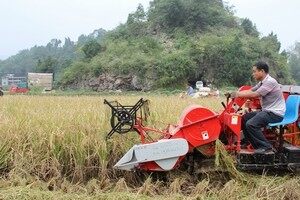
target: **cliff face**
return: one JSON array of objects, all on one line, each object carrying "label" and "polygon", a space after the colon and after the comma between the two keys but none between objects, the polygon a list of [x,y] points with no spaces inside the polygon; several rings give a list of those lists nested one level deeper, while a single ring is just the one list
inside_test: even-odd
[{"label": "cliff face", "polygon": [[141,80],[135,75],[125,75],[125,76],[109,74],[101,74],[100,76],[96,77],[85,77],[83,81],[74,83],[69,87],[73,89],[83,88],[87,89],[91,89],[94,91],[102,91],[115,90],[130,91],[134,90],[139,91],[146,91],[150,90],[153,86],[154,84],[154,80],[149,79]]}]

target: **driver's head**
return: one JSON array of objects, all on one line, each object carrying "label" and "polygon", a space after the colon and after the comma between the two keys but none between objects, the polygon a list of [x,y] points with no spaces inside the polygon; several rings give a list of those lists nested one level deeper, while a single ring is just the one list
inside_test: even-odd
[{"label": "driver's head", "polygon": [[256,63],[253,66],[252,70],[252,74],[255,80],[256,79],[258,81],[262,81],[266,76],[269,72],[269,67],[267,63],[262,61],[260,61]]}]

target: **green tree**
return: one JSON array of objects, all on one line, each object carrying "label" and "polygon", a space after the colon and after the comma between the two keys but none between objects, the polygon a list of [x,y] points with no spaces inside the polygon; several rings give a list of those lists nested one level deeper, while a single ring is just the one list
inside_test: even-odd
[{"label": "green tree", "polygon": [[268,62],[271,68],[270,73],[282,84],[289,84],[293,81],[292,78],[287,62],[288,57],[286,53],[280,51],[281,44],[278,40],[277,35],[272,32],[267,36],[263,37],[260,41],[261,49],[260,59],[264,60]]},{"label": "green tree", "polygon": [[140,4],[139,4],[136,11],[128,15],[127,22],[127,30],[128,34],[135,36],[141,35],[145,35],[146,33],[147,28],[146,27],[146,14],[142,5]]},{"label": "green tree", "polygon": [[256,27],[252,22],[250,19],[246,18],[242,20],[241,26],[244,30],[246,34],[251,35],[256,37],[259,36],[259,32],[258,32]]},{"label": "green tree", "polygon": [[296,42],[294,47],[293,48],[289,53],[289,62],[288,62],[291,74],[292,74],[292,76],[298,85],[300,84],[300,42]]},{"label": "green tree", "polygon": [[151,2],[150,3],[149,16],[149,20],[156,26],[169,29],[170,28],[180,27],[184,25],[184,18],[185,13],[183,5],[182,0],[155,0]]},{"label": "green tree", "polygon": [[56,66],[57,68],[57,60],[52,58],[52,57],[48,56],[50,57],[48,57],[44,60],[39,59],[37,63],[36,72],[41,73],[54,73],[55,71]]},{"label": "green tree", "polygon": [[84,45],[83,45],[82,49],[84,53],[86,58],[90,59],[97,55],[101,50],[102,48],[100,44],[95,40],[92,40],[88,42]]},{"label": "green tree", "polygon": [[162,29],[171,32],[177,28],[183,28],[187,32],[192,33],[196,31],[203,31],[212,26],[221,26],[234,27],[237,25],[233,16],[229,9],[224,7],[223,2],[219,0],[188,0],[190,1],[182,0],[155,0],[150,3],[150,7],[148,15],[149,20],[153,26],[157,29]]}]

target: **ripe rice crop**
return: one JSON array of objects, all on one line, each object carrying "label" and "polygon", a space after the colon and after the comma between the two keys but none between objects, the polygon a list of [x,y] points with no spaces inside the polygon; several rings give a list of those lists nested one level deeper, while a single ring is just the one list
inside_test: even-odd
[{"label": "ripe rice crop", "polygon": [[[219,157],[223,162],[218,161],[227,172],[209,172],[194,176],[189,175],[186,171],[178,170],[158,175],[140,172],[124,172],[111,168],[126,151],[139,141],[137,133],[131,132],[124,135],[115,134],[108,142],[104,139],[110,128],[110,110],[103,102],[105,97],[109,100],[117,100],[123,104],[128,105],[134,104],[141,96],[135,95],[100,96],[27,96],[23,95],[11,96],[7,95],[1,98],[0,115],[0,171],[1,175],[0,184],[0,199],[138,199],[189,199],[300,199],[300,180],[297,175],[291,174],[278,175],[272,174],[248,174],[237,171],[233,166],[230,159],[224,153],[221,146],[218,147]],[[169,96],[159,95],[155,96],[150,94],[143,97],[150,100],[150,115],[147,124],[159,129],[163,129],[169,124],[176,124],[184,108],[192,104],[198,104],[216,111],[222,110],[221,99],[215,98],[189,99],[182,99],[175,95]]]}]

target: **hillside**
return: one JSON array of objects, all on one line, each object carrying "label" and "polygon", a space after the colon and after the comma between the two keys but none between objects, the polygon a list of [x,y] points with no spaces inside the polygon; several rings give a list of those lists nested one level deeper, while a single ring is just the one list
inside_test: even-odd
[{"label": "hillside", "polygon": [[25,50],[0,63],[1,74],[8,73],[24,74],[29,71],[46,72],[55,72],[56,86],[63,88],[90,88],[96,91],[117,89],[126,90],[147,90],[165,87],[172,88],[180,87],[185,84],[187,80],[203,80],[217,86],[238,86],[251,82],[250,75],[250,67],[256,61],[262,59],[268,62],[272,67],[271,72],[281,83],[286,84],[294,81],[291,77],[287,62],[288,57],[285,52],[280,52],[280,43],[274,33],[261,37],[254,24],[248,19],[241,19],[235,16],[232,10],[221,0],[153,0],[150,4],[149,10],[145,11],[140,4],[136,11],[128,15],[127,22],[108,32],[101,29],[89,35],[79,38],[77,42],[72,42],[67,38],[63,46],[60,41],[54,39],[45,47],[34,47],[29,50]]}]

